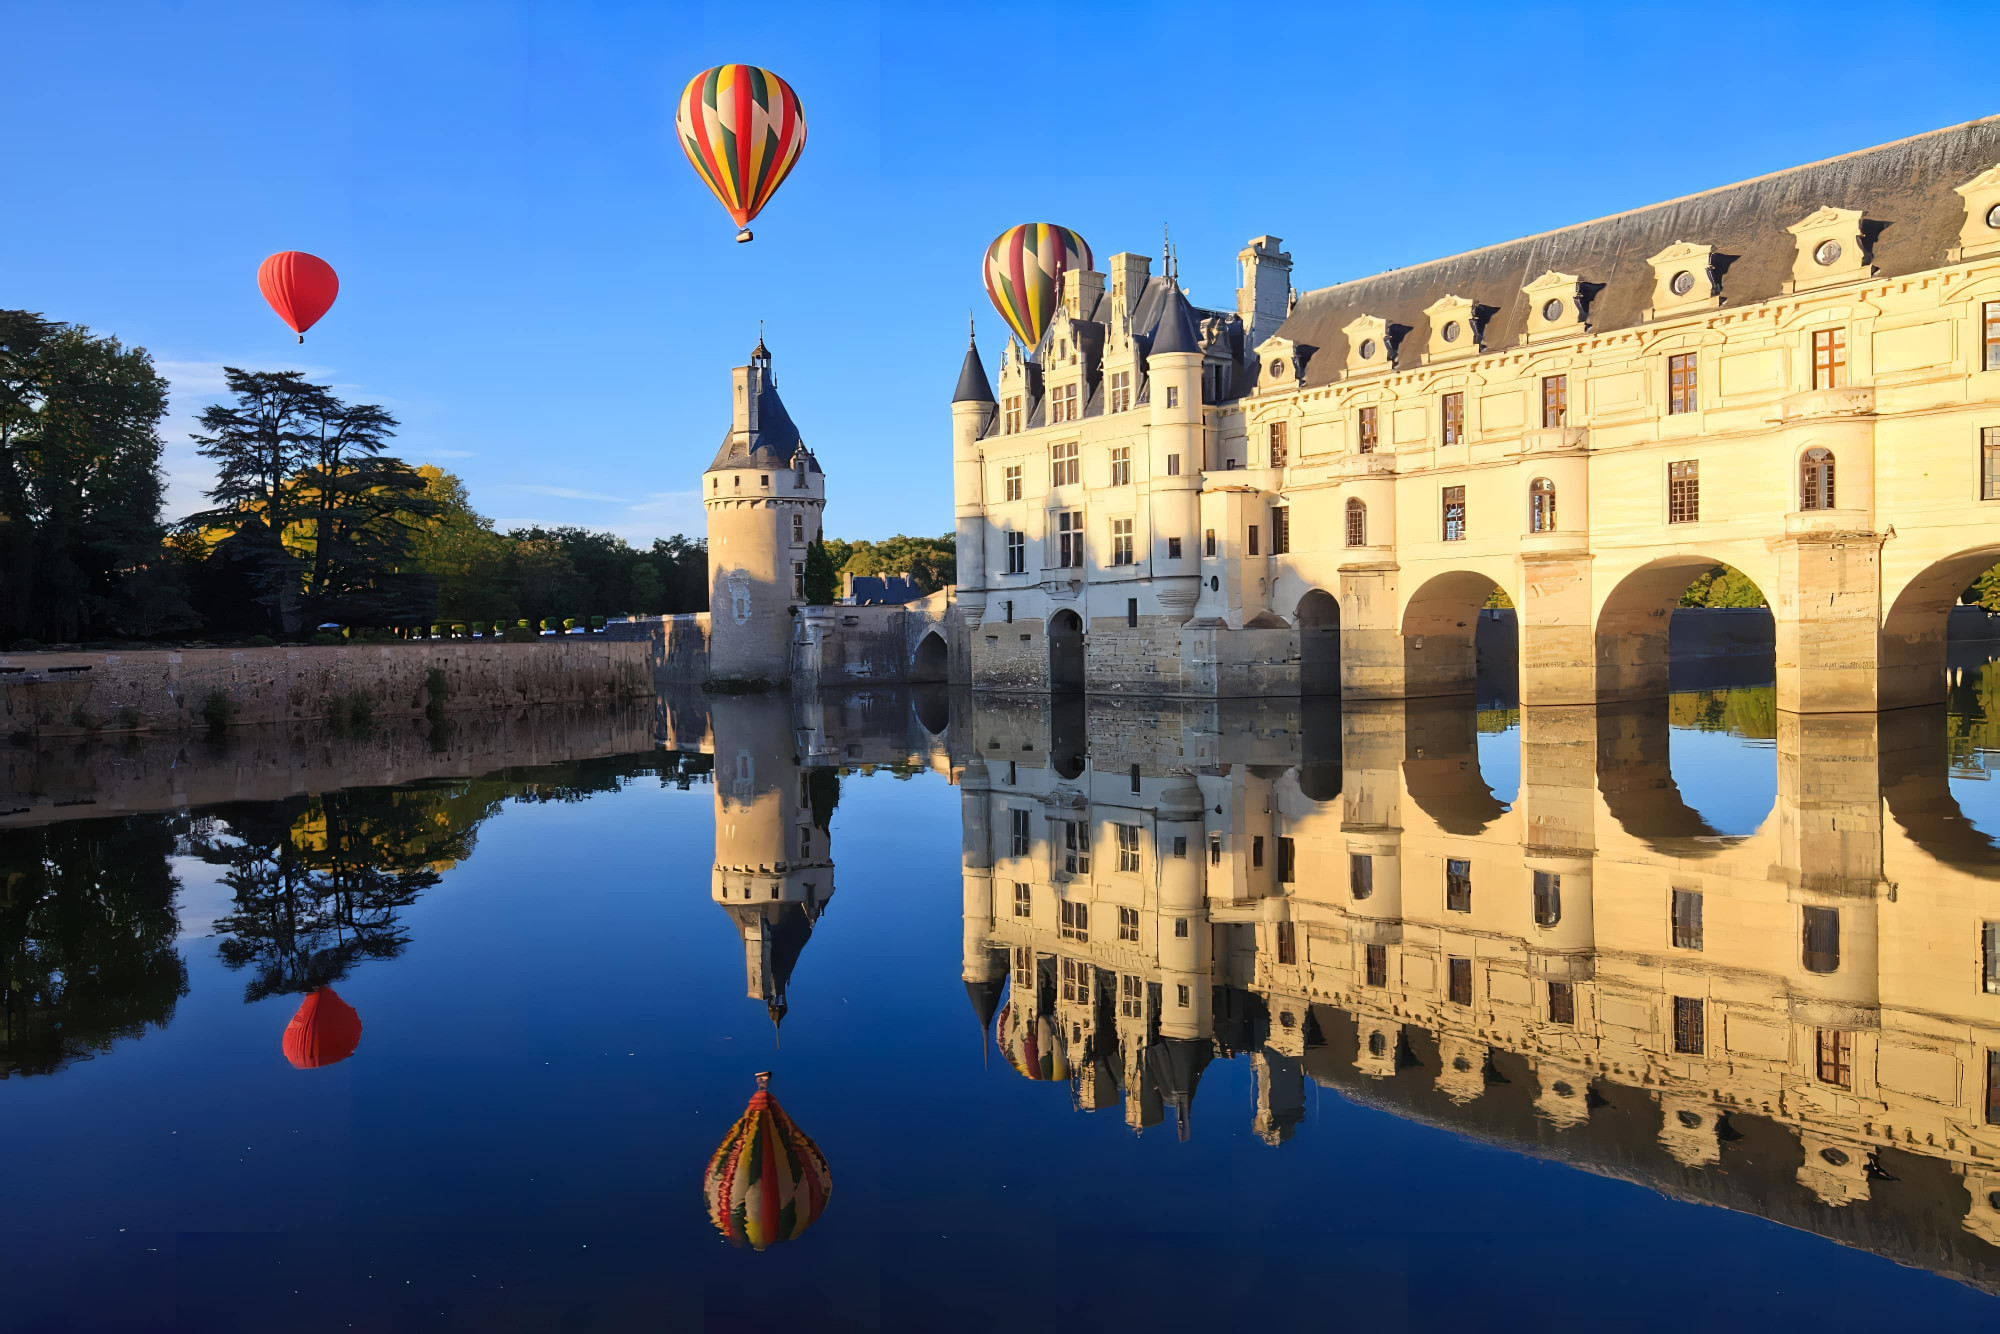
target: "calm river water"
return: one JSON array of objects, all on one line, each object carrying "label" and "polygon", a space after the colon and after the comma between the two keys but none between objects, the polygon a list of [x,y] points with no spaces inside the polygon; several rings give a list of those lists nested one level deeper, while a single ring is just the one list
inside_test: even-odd
[{"label": "calm river water", "polygon": [[[1520,711],[1488,699],[1340,708],[1298,700],[1187,706],[905,693],[673,701],[631,714],[541,713],[406,730],[139,740],[0,751],[0,1121],[11,1139],[0,1282],[9,1330],[1017,1329],[1032,1326],[1237,1329],[1976,1328],[2000,1315],[2000,917],[1998,666],[1970,662],[1950,708],[1864,718],[1779,718],[1768,687],[1692,690],[1648,706]],[[764,1073],[790,1121],[713,1164]],[[710,1211],[710,1169],[743,1210]]]}]

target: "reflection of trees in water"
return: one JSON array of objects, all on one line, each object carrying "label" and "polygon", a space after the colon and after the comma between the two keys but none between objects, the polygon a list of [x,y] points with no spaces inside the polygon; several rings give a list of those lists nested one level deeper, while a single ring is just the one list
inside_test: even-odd
[{"label": "reflection of trees in water", "polygon": [[1751,740],[1773,740],[1776,736],[1775,686],[1736,687],[1680,692],[1670,695],[1668,703],[1669,725],[1675,728],[1711,732],[1722,732]]},{"label": "reflection of trees in water", "polygon": [[1979,665],[1969,677],[1961,677],[1947,692],[1946,746],[1953,773],[1984,777],[1991,771],[1992,763],[1988,757],[2000,749],[2000,662],[1990,661]]},{"label": "reflection of trees in water", "polygon": [[148,1025],[165,1027],[187,987],[186,968],[175,946],[179,926],[173,898],[178,886],[167,859],[175,849],[177,820],[163,817],[132,817],[0,833],[0,1039],[0,1073],[51,1074],[72,1062],[108,1051],[117,1040],[138,1037]]}]

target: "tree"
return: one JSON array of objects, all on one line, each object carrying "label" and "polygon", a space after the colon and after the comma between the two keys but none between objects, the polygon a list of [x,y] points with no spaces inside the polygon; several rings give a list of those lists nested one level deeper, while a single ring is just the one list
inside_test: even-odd
[{"label": "tree", "polygon": [[946,535],[935,539],[899,535],[880,543],[865,541],[829,543],[829,554],[838,558],[844,548],[846,555],[835,567],[837,573],[860,576],[908,573],[918,588],[927,595],[955,581],[955,535]]},{"label": "tree", "polygon": [[0,311],[0,625],[7,638],[75,639],[89,632],[145,635],[182,618],[162,552],[160,442],[157,427],[166,410],[167,385],[145,351],[22,311]]},{"label": "tree", "polygon": [[1725,565],[1715,567],[1694,579],[1681,597],[1679,605],[1683,607],[1721,607],[1740,608],[1761,607],[1767,605],[1764,596],[1753,581],[1736,569]]},{"label": "tree", "polygon": [[660,570],[666,589],[666,601],[662,611],[673,614],[708,611],[709,607],[709,581],[706,540],[676,535],[665,539],[654,539],[651,550],[651,560]]},{"label": "tree", "polygon": [[808,549],[804,575],[806,601],[812,605],[831,605],[840,594],[842,586],[838,569],[833,563],[824,542],[813,542]]},{"label": "tree", "polygon": [[509,571],[511,544],[494,530],[491,521],[473,510],[463,480],[430,464],[416,470],[427,480],[427,495],[438,504],[438,512],[423,523],[413,539],[412,561],[438,584],[436,614],[447,623],[513,621],[521,614]]},{"label": "tree", "polygon": [[660,615],[665,608],[667,595],[665,585],[655,564],[649,560],[640,560],[634,563],[630,582],[629,613],[637,615]]}]

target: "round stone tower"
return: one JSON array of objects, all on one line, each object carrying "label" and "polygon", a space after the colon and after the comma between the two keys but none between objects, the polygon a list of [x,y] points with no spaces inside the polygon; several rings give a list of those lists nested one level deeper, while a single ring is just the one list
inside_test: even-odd
[{"label": "round stone tower", "polygon": [[770,354],[760,338],[748,365],[733,369],[733,423],[703,480],[710,586],[710,675],[721,680],[785,682],[790,676],[790,652],[796,609],[804,604],[804,575],[808,546],[820,538],[825,498],[825,477],[781,402],[772,375]]}]

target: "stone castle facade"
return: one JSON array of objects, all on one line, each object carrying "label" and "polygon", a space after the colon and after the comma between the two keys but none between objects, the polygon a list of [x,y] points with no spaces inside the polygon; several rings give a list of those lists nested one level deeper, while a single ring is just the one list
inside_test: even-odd
[{"label": "stone castle facade", "polygon": [[1806,712],[1873,710],[1942,698],[1946,617],[1958,594],[2000,552],[2000,118],[1992,118],[1565,229],[1301,294],[1277,237],[1245,246],[1234,309],[1200,308],[1144,255],[1114,254],[1106,272],[1073,273],[1040,346],[1005,349],[995,390],[975,349],[968,350],[951,409],[959,573],[953,675],[976,686],[1209,696],[1340,692],[1351,700],[1453,693],[1472,688],[1475,612],[1498,587],[1518,609],[1523,702],[1574,705],[1664,693],[1666,619],[1691,578],[1724,563],[1753,578],[1773,610],[1781,708]]}]

